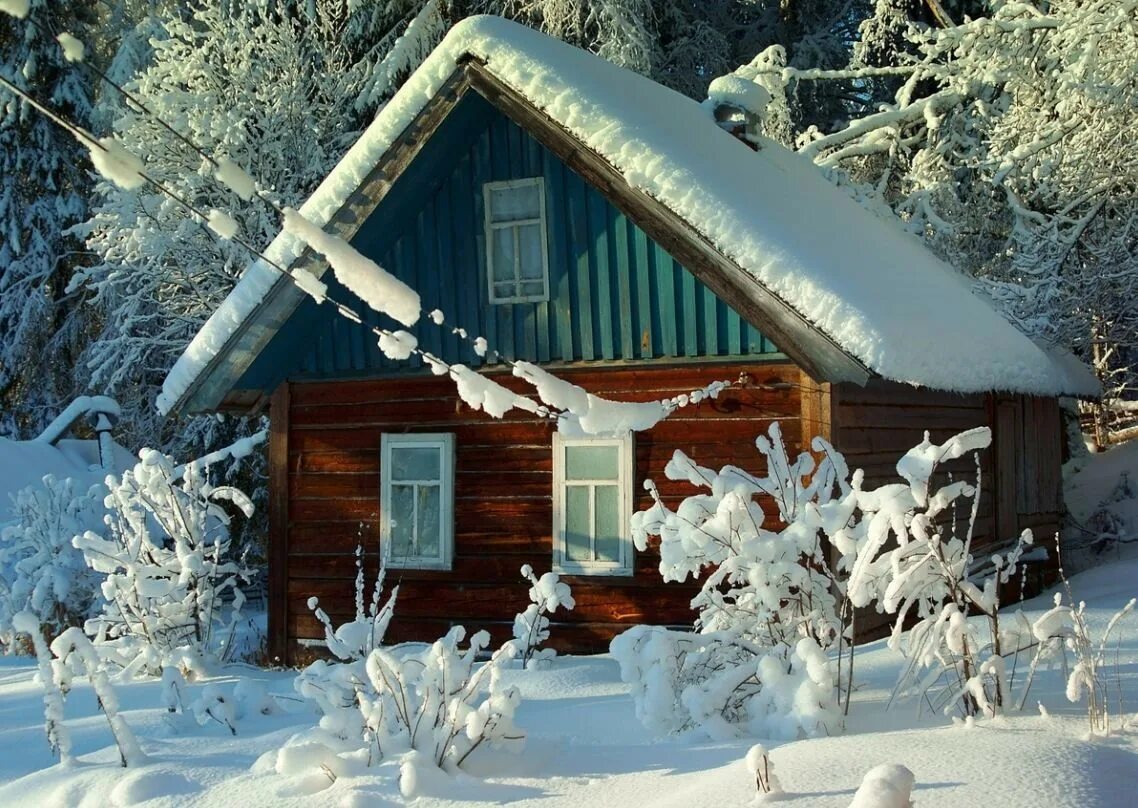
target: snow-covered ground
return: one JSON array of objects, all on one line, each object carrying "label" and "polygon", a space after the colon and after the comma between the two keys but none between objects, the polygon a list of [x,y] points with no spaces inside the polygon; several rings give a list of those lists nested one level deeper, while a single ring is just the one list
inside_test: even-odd
[{"label": "snow-covered ground", "polygon": [[[1124,627],[1114,672],[1114,652],[1109,653],[1111,713],[1117,715],[1120,684],[1128,727],[1108,737],[1088,739],[1085,714],[1065,700],[1062,671],[1047,671],[1037,677],[1023,714],[963,726],[905,703],[885,710],[900,658],[880,643],[866,647],[856,659],[857,690],[845,735],[767,745],[789,802],[821,808],[848,806],[865,771],[881,763],[902,763],[916,774],[915,804],[921,808],[970,805],[1083,807],[1128,805],[1138,791],[1138,629],[1133,620]],[[229,694],[239,682],[258,681],[277,697],[275,714],[263,715],[238,702],[237,735],[215,722],[198,725],[192,717],[165,712],[158,682],[136,682],[118,687],[125,717],[139,737],[149,762],[143,767],[124,771],[87,682],[78,682],[66,705],[77,763],[69,769],[53,763],[42,730],[42,701],[30,658],[3,658],[0,669],[0,805],[48,806],[161,805],[402,805],[397,761],[345,774],[333,781],[315,765],[290,767],[288,776],[276,772],[277,753],[293,736],[311,727],[317,718],[292,690],[293,673],[232,666],[211,682]],[[747,805],[756,793],[743,759],[754,739],[718,743],[698,738],[655,738],[639,725],[614,659],[604,656],[559,658],[549,670],[507,673],[524,695],[516,720],[530,735],[523,755],[493,753],[468,761],[475,776],[439,776],[421,784],[418,806],[442,806],[466,802],[545,806],[651,805],[656,806]],[[1128,552],[1117,561],[1073,577],[1075,597],[1087,600],[1093,628],[1101,629],[1112,612],[1138,592],[1138,552]],[[1046,595],[1021,607],[1037,614],[1051,605]],[[186,697],[190,701],[207,685],[195,683]],[[1028,660],[1020,659],[1017,686]]]}]

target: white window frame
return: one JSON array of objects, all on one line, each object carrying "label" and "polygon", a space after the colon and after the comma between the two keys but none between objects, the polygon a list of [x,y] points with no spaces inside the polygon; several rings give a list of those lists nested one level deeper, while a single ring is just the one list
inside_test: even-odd
[{"label": "white window frame", "polygon": [[[488,297],[490,303],[495,305],[549,301],[549,268],[546,205],[543,176],[528,178],[515,180],[488,182],[483,185],[485,250]],[[500,295],[497,291],[494,278],[494,230],[513,228],[515,243],[514,292],[518,291],[522,283],[534,283],[537,279],[522,280],[521,275],[521,256],[519,234],[521,226],[539,225],[541,248],[542,270],[541,280],[544,289],[540,295]],[[491,202],[493,191],[537,186],[540,210],[538,218],[521,219],[495,222],[492,215]]]},{"label": "white window frame", "polygon": [[[634,572],[634,553],[630,523],[633,510],[634,457],[632,432],[627,432],[620,436],[567,438],[558,433],[553,434],[553,571],[565,574],[599,576],[632,576]],[[618,500],[622,515],[618,561],[569,561],[566,540],[566,486],[566,448],[577,446],[618,446]],[[613,480],[596,480],[595,484],[612,486]],[[593,482],[573,480],[571,484],[593,484]]]},{"label": "white window frame", "polygon": [[[403,569],[448,570],[452,568],[454,553],[454,526],[453,522],[455,437],[453,433],[383,433],[381,437],[381,479],[380,512],[381,551],[387,567]],[[392,467],[392,450],[400,448],[437,448],[440,454],[440,478],[437,483],[440,489],[440,540],[440,557],[413,557],[393,558],[391,552],[391,497],[393,481],[387,471]],[[415,481],[397,481],[402,484]],[[422,481],[429,484],[435,481]]]}]

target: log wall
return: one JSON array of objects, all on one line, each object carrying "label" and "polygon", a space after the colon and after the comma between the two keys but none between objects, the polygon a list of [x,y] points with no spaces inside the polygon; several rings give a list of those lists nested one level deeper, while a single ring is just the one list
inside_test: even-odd
[{"label": "log wall", "polygon": [[[402,571],[396,616],[388,636],[392,641],[435,639],[453,624],[490,631],[498,641],[509,636],[514,615],[528,604],[527,591],[518,571],[529,562],[539,575],[550,568],[552,555],[552,424],[531,415],[515,412],[498,421],[471,409],[457,398],[451,380],[432,378],[291,383],[278,390],[272,402],[271,476],[274,482],[270,547],[270,654],[295,663],[299,640],[322,636],[306,602],[315,595],[337,625],[353,612],[354,549],[362,540],[369,588],[378,562],[380,466],[380,436],[385,432],[451,432],[456,436],[454,565],[451,572]],[[731,463],[762,472],[761,460],[753,438],[778,418],[788,445],[798,449],[802,436],[799,372],[793,365],[772,363],[626,369],[558,370],[558,375],[599,395],[626,400],[658,400],[746,373],[755,385],[725,392],[719,399],[682,409],[649,432],[635,435],[637,510],[652,504],[640,483],[653,477],[666,502],[673,507],[693,488],[663,479],[663,467],[677,448],[709,466]],[[578,605],[572,613],[556,613],[551,644],[577,651],[605,650],[611,637],[634,623],[689,625],[694,617],[688,606],[694,587],[661,582],[657,552],[636,553],[635,575],[627,578],[566,576]],[[527,389],[507,375],[494,378],[522,393]]]},{"label": "log wall", "polygon": [[[993,430],[992,445],[980,454],[981,496],[972,549],[976,560],[1009,547],[1024,529],[1032,529],[1036,545],[1049,548],[1049,562],[1031,565],[1022,580],[1028,593],[1034,593],[1053,580],[1055,569],[1054,539],[1062,519],[1061,470],[1063,437],[1058,401],[1053,398],[983,394],[963,395],[926,390],[875,379],[864,387],[847,384],[835,386],[828,396],[832,440],[845,456],[850,469],[863,468],[867,487],[900,481],[895,465],[904,452],[920,443],[927,428],[934,444],[966,429],[987,425]],[[942,465],[936,483],[945,484],[950,473],[954,479],[975,480],[976,466],[971,455]],[[879,615],[865,613],[859,616],[858,635],[867,639],[879,634],[888,621]],[[1009,591],[1004,594],[1005,602],[1022,594]],[[967,509],[961,509],[957,518],[968,519]]]}]

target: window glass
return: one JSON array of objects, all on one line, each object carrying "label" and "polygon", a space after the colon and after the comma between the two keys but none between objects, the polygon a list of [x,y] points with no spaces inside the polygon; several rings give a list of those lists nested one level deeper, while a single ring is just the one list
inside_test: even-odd
[{"label": "window glass", "polygon": [[430,481],[438,481],[440,473],[440,451],[438,447],[394,447],[391,452],[392,467],[389,472],[393,480],[405,481],[409,480]]},{"label": "window glass", "polygon": [[493,229],[493,262],[492,269],[495,285],[499,285],[505,282],[505,294],[510,295],[515,283],[515,229],[510,227]]},{"label": "window glass", "polygon": [[567,486],[566,491],[566,530],[567,558],[572,561],[592,561],[590,536],[591,532],[590,515],[590,486]]},{"label": "window glass", "polygon": [[413,569],[450,569],[453,555],[453,434],[433,434],[395,435],[383,434],[382,439],[380,506],[381,538],[384,555],[396,566]]},{"label": "window glass", "polygon": [[490,199],[491,221],[497,223],[540,218],[541,213],[540,200],[540,189],[538,183],[529,183],[491,188]]},{"label": "window glass", "polygon": [[593,446],[582,445],[578,446],[569,445],[565,449],[565,479],[570,480],[616,480],[619,475],[619,456],[618,447],[613,445]]},{"label": "window glass", "polygon": [[516,229],[519,249],[519,275],[521,280],[542,280],[544,269],[542,252],[543,246],[542,228],[539,224],[521,226]]},{"label": "window glass", "polygon": [[596,561],[618,562],[620,558],[620,501],[618,486],[607,485],[594,487],[595,525],[595,541]]},{"label": "window glass", "polygon": [[554,497],[555,569],[568,574],[593,575],[632,575],[634,555],[629,525],[632,505],[632,434],[619,438],[565,438],[558,434],[554,438]]},{"label": "window glass", "polygon": [[391,489],[389,522],[390,526],[391,553],[393,557],[402,558],[416,555],[415,547],[414,512],[414,486],[392,485]]}]

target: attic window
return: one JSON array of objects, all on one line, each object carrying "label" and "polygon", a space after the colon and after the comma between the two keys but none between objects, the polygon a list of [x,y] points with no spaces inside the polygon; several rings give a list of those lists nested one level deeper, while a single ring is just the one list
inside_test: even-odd
[{"label": "attic window", "polygon": [[487,183],[483,186],[487,256],[489,301],[494,304],[548,301],[548,262],[546,234],[545,200],[543,178],[535,178]]}]

